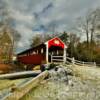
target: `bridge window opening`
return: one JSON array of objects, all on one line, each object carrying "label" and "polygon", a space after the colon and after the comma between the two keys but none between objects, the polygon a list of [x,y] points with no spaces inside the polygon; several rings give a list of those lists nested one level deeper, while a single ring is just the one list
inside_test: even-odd
[{"label": "bridge window opening", "polygon": [[32,54],[36,54],[36,52],[34,50]]},{"label": "bridge window opening", "polygon": [[43,52],[43,47],[41,50],[41,54],[43,54],[44,50]]},{"label": "bridge window opening", "polygon": [[36,54],[40,53],[39,52],[38,49]]}]

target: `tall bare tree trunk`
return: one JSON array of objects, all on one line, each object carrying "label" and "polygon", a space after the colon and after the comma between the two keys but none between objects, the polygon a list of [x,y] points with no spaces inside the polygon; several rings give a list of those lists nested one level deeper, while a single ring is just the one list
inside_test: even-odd
[{"label": "tall bare tree trunk", "polygon": [[87,44],[87,48],[89,45],[89,32],[88,28],[89,26],[89,22],[87,18],[86,23],[86,32]]},{"label": "tall bare tree trunk", "polygon": [[87,29],[86,33],[87,41],[87,47],[89,43],[89,34]]},{"label": "tall bare tree trunk", "polygon": [[96,19],[97,15],[95,14],[93,17],[91,25],[92,25],[91,32],[91,44],[93,41],[94,33],[96,25]]},{"label": "tall bare tree trunk", "polygon": [[94,33],[94,29],[91,29],[91,44],[93,41]]}]

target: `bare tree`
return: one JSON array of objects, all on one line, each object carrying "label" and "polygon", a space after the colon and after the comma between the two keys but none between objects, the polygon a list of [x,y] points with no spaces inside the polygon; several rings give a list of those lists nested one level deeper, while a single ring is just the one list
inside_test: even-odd
[{"label": "bare tree", "polygon": [[13,25],[14,19],[10,16],[10,12],[8,8],[7,10],[7,5],[4,1],[3,3],[3,0],[0,1],[2,1],[0,5],[0,18],[1,16],[0,25],[0,33],[2,34],[7,33],[9,36],[12,42],[10,46],[11,46],[11,49],[9,51],[9,56],[12,56],[14,49],[16,45],[15,45],[19,40],[21,37],[21,36],[18,32],[18,31],[14,29]]},{"label": "bare tree", "polygon": [[88,47],[89,45],[88,44],[93,42],[94,40],[94,36],[96,32],[98,25],[99,23],[100,25],[100,9],[96,9],[96,10],[89,12],[88,13],[86,16],[78,18],[78,27],[77,28],[81,30],[81,34],[85,34],[84,33],[86,34],[86,39]]}]

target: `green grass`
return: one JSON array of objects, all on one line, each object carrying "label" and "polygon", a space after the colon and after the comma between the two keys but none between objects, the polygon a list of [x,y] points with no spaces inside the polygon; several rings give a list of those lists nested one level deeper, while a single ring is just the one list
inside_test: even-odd
[{"label": "green grass", "polygon": [[14,80],[0,80],[0,91],[6,88],[8,88],[16,85],[23,81],[25,79],[18,79]]}]

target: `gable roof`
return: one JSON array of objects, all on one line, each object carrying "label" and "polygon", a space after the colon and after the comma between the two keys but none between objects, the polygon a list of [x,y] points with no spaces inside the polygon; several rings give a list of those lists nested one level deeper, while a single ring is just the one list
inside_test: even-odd
[{"label": "gable roof", "polygon": [[66,49],[67,46],[65,44],[60,38],[56,37],[54,38],[53,38],[49,40],[44,44],[47,44],[48,42],[48,47],[52,46],[51,45],[55,46],[59,46],[63,48],[65,47]]},{"label": "gable roof", "polygon": [[[58,46],[58,45],[63,48],[65,47],[66,48],[67,46],[65,44],[60,38],[56,37],[49,40],[46,42],[45,43],[42,43],[34,47],[28,49],[19,53],[17,55],[21,55],[21,54],[24,54],[28,52],[30,52],[40,47],[44,47],[46,43],[47,44],[47,43],[51,43],[49,46],[49,48],[52,44],[53,46]],[[56,41],[56,43],[53,43],[54,42]],[[59,43],[57,43],[58,41]],[[52,43],[53,43],[53,44]]]}]

